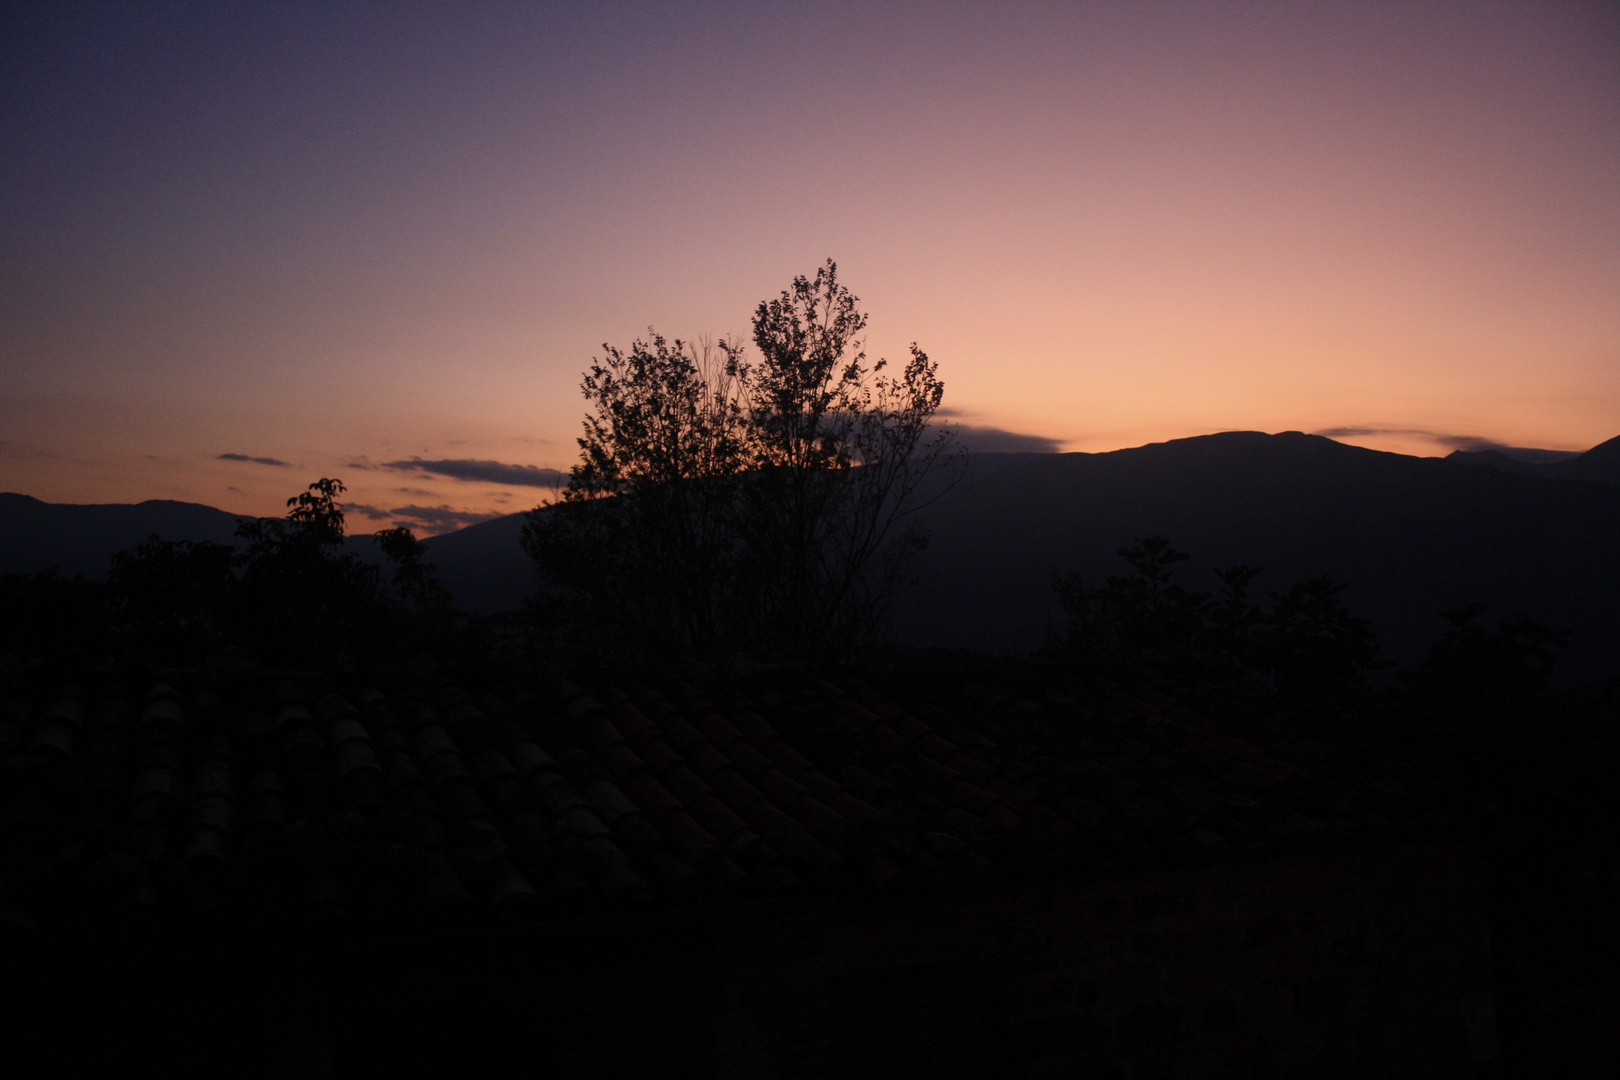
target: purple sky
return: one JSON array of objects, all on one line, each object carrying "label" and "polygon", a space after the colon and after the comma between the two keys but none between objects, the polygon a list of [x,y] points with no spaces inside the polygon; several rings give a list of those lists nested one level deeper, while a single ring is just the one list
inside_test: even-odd
[{"label": "purple sky", "polygon": [[605,341],[623,346],[651,325],[670,337],[746,333],[752,307],[831,256],[872,317],[869,353],[898,357],[914,339],[938,361],[959,420],[1023,436],[993,445],[1102,450],[1225,429],[1334,431],[1347,442],[1439,454],[1470,441],[1581,450],[1620,432],[1620,20],[1606,4],[849,5],[828,4],[168,6],[150,12],[50,5],[5,25],[0,163],[0,487],[67,503],[175,498],[266,514],[318,475],[343,477],[367,529],[397,519],[431,531],[537,503],[576,457],[580,374]]}]

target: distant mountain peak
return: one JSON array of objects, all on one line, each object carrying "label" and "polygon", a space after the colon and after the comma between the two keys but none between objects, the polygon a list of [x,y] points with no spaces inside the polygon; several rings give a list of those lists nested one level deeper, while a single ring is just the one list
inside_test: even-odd
[{"label": "distant mountain peak", "polygon": [[1578,479],[1620,485],[1620,436],[1606,441],[1581,454],[1569,454],[1557,451],[1508,448],[1471,451],[1458,450],[1447,456],[1446,461],[1469,467],[1487,467],[1514,473],[1557,479]]},{"label": "distant mountain peak", "polygon": [[1597,445],[1578,456],[1577,460],[1583,461],[1589,464],[1594,462],[1615,463],[1620,464],[1620,435]]}]

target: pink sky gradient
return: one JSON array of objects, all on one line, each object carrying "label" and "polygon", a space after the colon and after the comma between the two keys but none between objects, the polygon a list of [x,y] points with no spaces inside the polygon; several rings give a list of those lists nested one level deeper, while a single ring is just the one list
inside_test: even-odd
[{"label": "pink sky gradient", "polygon": [[478,461],[565,469],[575,460],[580,374],[604,341],[624,345],[651,325],[670,337],[746,333],[753,306],[830,256],[872,317],[869,353],[898,357],[914,339],[939,362],[949,404],[966,420],[1096,451],[1221,430],[1367,430],[1344,440],[1408,453],[1449,453],[1459,437],[1579,451],[1620,433],[1620,23],[1607,5],[818,5],[587,5],[110,14],[51,9],[7,33],[0,181],[0,487],[59,502],[201,501],[240,513],[271,513],[316,476],[340,476],[381,525],[399,508],[441,508],[444,523],[533,506],[548,490],[381,466],[396,461]]}]

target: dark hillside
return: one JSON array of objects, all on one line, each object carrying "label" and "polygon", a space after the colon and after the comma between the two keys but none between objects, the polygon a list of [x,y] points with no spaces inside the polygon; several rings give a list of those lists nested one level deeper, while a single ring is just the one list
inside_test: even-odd
[{"label": "dark hillside", "polygon": [[[1502,458],[1515,469],[1475,467],[1488,453],[1427,460],[1353,447],[1315,436],[1237,432],[1168,442],[1102,454],[974,454],[968,483],[925,511],[933,540],[917,568],[921,588],[902,598],[892,617],[895,635],[902,643],[1024,653],[1044,645],[1049,621],[1059,618],[1050,572],[1080,571],[1092,585],[1127,568],[1113,553],[1133,538],[1160,533],[1193,556],[1176,579],[1194,588],[1213,588],[1212,568],[1242,563],[1267,567],[1256,584],[1260,596],[1322,573],[1349,585],[1343,598],[1352,612],[1372,619],[1389,659],[1410,665],[1447,626],[1436,611],[1484,601],[1489,621],[1521,610],[1574,638],[1560,677],[1564,684],[1615,675],[1620,648],[1620,544],[1620,485],[1592,480],[1620,473],[1620,439],[1565,462],[1534,465]],[[0,572],[30,572],[50,567],[100,578],[112,553],[159,533],[171,539],[233,541],[235,516],[192,504],[149,502],[131,506],[60,506],[17,495],[0,496]],[[534,565],[517,544],[524,516],[514,514],[431,539],[428,552],[459,606],[477,614],[517,609],[534,587]],[[348,547],[371,562],[380,557],[369,537],[350,537]]]},{"label": "dark hillside", "polygon": [[136,504],[51,504],[22,494],[0,493],[0,573],[32,573],[54,567],[65,576],[79,574],[99,580],[106,574],[112,553],[133,548],[155,533],[171,540],[233,542],[237,516],[205,505],[165,500],[150,500]]},{"label": "dark hillside", "polygon": [[518,513],[487,521],[428,540],[430,556],[438,565],[441,578],[460,607],[473,612],[488,613],[517,609],[535,587],[535,564],[521,549],[519,541],[525,515]]},{"label": "dark hillside", "polygon": [[1482,600],[1500,618],[1517,609],[1576,635],[1564,674],[1574,681],[1610,674],[1620,643],[1613,612],[1620,608],[1620,488],[1574,480],[1548,480],[1357,448],[1302,434],[1224,433],[1102,454],[976,455],[969,485],[932,509],[933,541],[921,565],[922,588],[894,613],[899,638],[920,644],[1024,652],[1042,645],[1046,624],[1060,615],[1050,585],[1050,571],[1078,570],[1095,583],[1126,568],[1113,552],[1133,537],[1162,534],[1195,557],[1178,579],[1203,589],[1214,585],[1209,568],[1244,563],[1267,567],[1256,586],[1267,592],[1322,573],[1349,585],[1344,600],[1352,611],[1372,619],[1390,658],[1409,664],[1445,626],[1435,610]]}]

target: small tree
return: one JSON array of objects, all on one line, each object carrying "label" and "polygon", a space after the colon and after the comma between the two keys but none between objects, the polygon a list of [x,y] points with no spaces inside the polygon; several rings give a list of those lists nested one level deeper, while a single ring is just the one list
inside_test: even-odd
[{"label": "small tree", "polygon": [[1475,717],[1505,710],[1514,711],[1547,690],[1561,650],[1568,647],[1569,633],[1552,630],[1521,611],[1499,622],[1493,632],[1480,620],[1487,606],[1480,601],[1463,608],[1439,611],[1450,627],[1429,649],[1421,667],[1401,677],[1411,693],[1426,704],[1451,708]]},{"label": "small tree", "polygon": [[436,564],[427,560],[427,544],[415,538],[409,527],[398,526],[373,533],[373,538],[391,569],[389,579],[393,593],[392,600],[406,613],[421,616],[442,617],[450,613],[452,606],[451,596],[438,577]]},{"label": "small tree", "polygon": [[[788,290],[757,307],[752,330],[761,361],[740,368],[747,396],[749,471],[739,524],[765,624],[760,630],[792,651],[831,656],[874,638],[901,583],[905,566],[927,545],[927,535],[917,522],[916,513],[960,480],[965,465],[948,430],[929,430],[945,392],[935,364],[913,342],[910,359],[898,377],[885,376],[886,360],[867,366],[862,335],[868,322],[854,295],[838,283],[836,266],[830,259],[812,278],[796,277]],[[924,483],[943,468],[945,482],[929,491]]]},{"label": "small tree", "polygon": [[1149,652],[1162,657],[1180,657],[1201,643],[1205,619],[1210,607],[1209,593],[1190,591],[1172,581],[1174,564],[1190,560],[1189,555],[1174,548],[1164,536],[1148,536],[1116,551],[1137,573],[1126,575],[1108,575],[1102,588],[1087,588],[1078,572],[1063,576],[1052,574],[1052,584],[1069,619],[1069,643],[1087,654],[1133,655]]},{"label": "small tree", "polygon": [[538,561],[551,600],[621,642],[663,640],[710,653],[747,643],[796,654],[836,655],[874,637],[907,562],[927,541],[914,516],[931,498],[924,480],[944,466],[946,490],[961,474],[949,433],[928,431],[944,392],[935,366],[917,347],[900,377],[883,375],[884,361],[868,367],[860,338],[867,320],[829,261],[812,279],[801,276],[777,299],[760,304],[753,319],[757,361],[731,340],[697,347],[652,333],[625,352],[606,346],[581,383],[590,408],[579,443],[582,454],[559,504],[531,511],[523,536],[524,548]]},{"label": "small tree", "polygon": [[329,646],[371,628],[381,598],[377,571],[341,549],[344,538],[344,515],[336,497],[346,489],[340,480],[323,478],[287,502],[289,509],[285,519],[240,519],[235,534],[245,542],[238,593],[238,632],[278,651]]},{"label": "small tree", "polygon": [[345,518],[338,497],[346,490],[340,480],[322,477],[302,493],[287,500],[288,514],[282,519],[239,519],[237,534],[247,545],[235,559],[239,572],[229,596],[233,640],[251,643],[274,654],[373,653],[414,649],[444,641],[453,613],[449,596],[426,557],[427,547],[401,526],[373,534],[390,572],[386,584],[379,568],[344,550]]},{"label": "small tree", "polygon": [[1352,615],[1339,597],[1347,586],[1320,575],[1294,584],[1285,592],[1268,594],[1273,604],[1258,635],[1259,648],[1280,692],[1301,700],[1319,702],[1346,698],[1361,690],[1372,672],[1388,664],[1377,660],[1380,645],[1368,619]]}]

